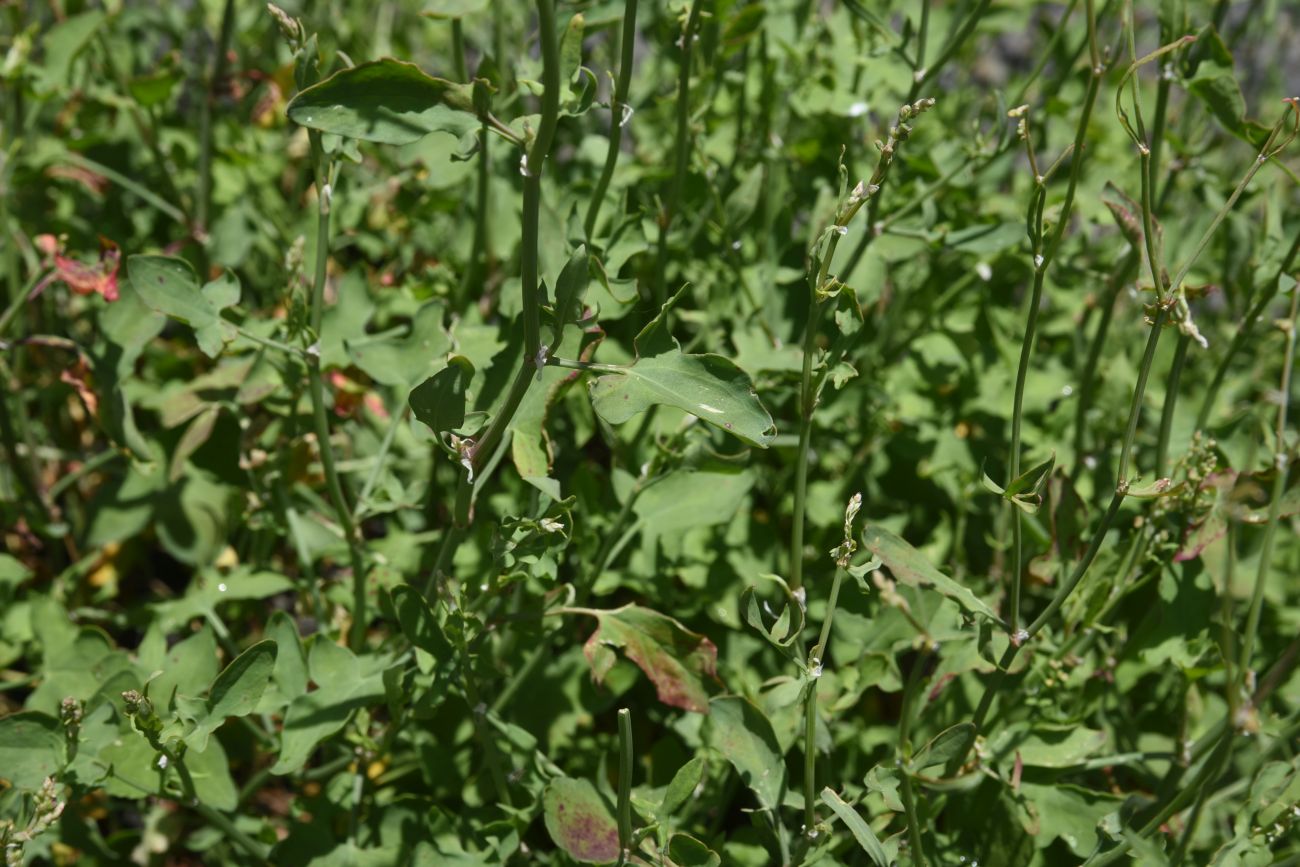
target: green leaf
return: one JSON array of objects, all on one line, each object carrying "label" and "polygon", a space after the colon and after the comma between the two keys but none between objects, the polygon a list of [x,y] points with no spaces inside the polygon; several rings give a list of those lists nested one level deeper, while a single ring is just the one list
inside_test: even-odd
[{"label": "green leaf", "polygon": [[478,129],[479,122],[474,112],[471,88],[426,74],[416,64],[386,58],[342,70],[297,94],[287,106],[287,115],[295,123],[326,133],[373,142],[398,145],[409,144],[432,132],[446,132],[459,137]]},{"label": "green leaf", "polygon": [[285,714],[281,737],[281,748],[278,760],[271,770],[272,774],[285,774],[295,772],[303,766],[321,741],[343,728],[354,711],[383,700],[385,693],[381,675],[364,666],[350,651],[318,635],[312,642],[308,657],[310,677],[320,688],[294,698]]},{"label": "green leaf", "polygon": [[667,332],[665,321],[673,300],[666,304],[661,312],[636,338],[637,361],[619,373],[600,376],[588,384],[594,410],[610,424],[622,424],[654,405],[672,406],[690,414],[756,447],[766,448],[776,436],[775,423],[756,395],[750,376],[728,359],[714,354],[685,354]]},{"label": "green leaf", "polygon": [[457,19],[481,12],[490,6],[490,0],[426,0],[422,15],[436,19]]},{"label": "green leaf", "polygon": [[950,727],[941,732],[929,741],[914,757],[911,764],[913,770],[922,771],[934,766],[944,766],[952,759],[965,751],[967,742],[973,737],[975,727],[973,723],[963,722]]},{"label": "green leaf", "polygon": [[1005,729],[990,739],[988,749],[1003,763],[1011,763],[1017,753],[1025,767],[1066,768],[1077,766],[1108,743],[1108,736],[1105,731],[1090,729],[1082,726],[1064,725],[1057,727],[1042,725],[1030,728],[1022,724]]},{"label": "green leaf", "polygon": [[200,696],[218,674],[218,646],[212,629],[205,625],[202,629],[171,647],[159,662],[159,673],[148,682],[148,696],[160,710],[169,707],[174,693],[195,697]]},{"label": "green leaf", "polygon": [[969,612],[982,615],[994,621],[1000,621],[995,612],[967,588],[935,569],[922,554],[904,540],[878,525],[868,524],[863,529],[862,536],[864,547],[881,560],[895,578],[905,584],[920,588],[929,587],[952,599]]},{"label": "green leaf", "polygon": [[238,792],[230,772],[230,762],[219,738],[210,738],[204,751],[189,750],[185,754],[184,760],[192,778],[199,801],[218,810],[233,811],[238,807]]},{"label": "green leaf", "polygon": [[56,776],[65,763],[65,740],[62,727],[56,718],[35,711],[23,711],[0,718],[0,778],[18,790],[38,791],[45,778]]},{"label": "green leaf", "polygon": [[712,526],[730,521],[745,502],[754,484],[754,473],[729,465],[714,463],[698,470],[680,469],[645,489],[633,504],[633,511],[644,534],[655,538],[682,533],[693,528]]},{"label": "green leaf", "polygon": [[[146,255],[128,256],[128,272],[131,285],[147,306],[160,313],[188,324],[194,329],[199,348],[210,357],[218,356],[224,345],[238,336],[235,327],[219,316],[220,307],[200,285],[192,266],[185,260],[173,257]],[[224,300],[230,296],[225,283],[211,294],[219,300]]]},{"label": "green leaf", "polygon": [[211,716],[224,718],[244,716],[254,711],[274,671],[278,648],[273,640],[267,639],[251,646],[237,657],[221,672],[213,683],[208,698],[208,709]]},{"label": "green leaf", "polygon": [[32,573],[28,567],[16,558],[8,554],[0,553],[0,590],[12,590],[29,578]]},{"label": "green leaf", "polygon": [[393,337],[350,339],[343,341],[348,355],[353,362],[376,382],[393,386],[409,386],[424,379],[445,365],[446,357],[452,346],[451,337],[442,324],[446,310],[441,302],[433,301],[422,306],[415,314],[409,331],[405,336]]},{"label": "green leaf", "polygon": [[404,584],[393,589],[392,599],[402,632],[413,645],[428,653],[441,663],[452,661],[454,650],[444,634],[435,614],[421,594],[413,587]]},{"label": "green leaf", "polygon": [[669,839],[668,854],[673,864],[683,867],[719,867],[721,860],[720,856],[698,839],[685,833],[674,833]]},{"label": "green leaf", "polygon": [[206,717],[196,721],[197,729],[185,738],[194,749],[202,750],[207,747],[210,734],[222,725],[228,718],[246,716],[256,709],[273,674],[278,650],[274,640],[266,639],[250,647],[233,660],[214,680],[205,703]]},{"label": "green leaf", "polygon": [[93,10],[69,17],[50,28],[43,36],[44,63],[36,69],[37,87],[39,91],[52,92],[62,90],[70,85],[72,64],[76,58],[87,46],[108,17],[103,11]]},{"label": "green leaf", "polygon": [[656,816],[661,823],[673,816],[692,795],[703,779],[706,767],[706,763],[703,757],[697,756],[686,763],[678,770],[666,788],[662,799],[656,811]]},{"label": "green leaf", "polygon": [[583,647],[597,683],[602,682],[615,660],[611,648],[620,648],[655,684],[659,699],[666,704],[686,710],[707,714],[710,706],[704,681],[716,679],[717,648],[707,637],[690,631],[676,620],[647,608],[631,604],[609,611],[582,610],[598,619],[599,625]]},{"label": "green leaf", "polygon": [[544,821],[552,840],[572,858],[582,863],[609,863],[618,859],[620,852],[617,824],[610,806],[591,783],[585,780],[561,777],[550,781],[543,794]]},{"label": "green leaf", "polygon": [[454,355],[448,361],[447,366],[410,391],[408,402],[416,418],[437,433],[459,429],[465,424],[467,399],[466,390],[474,374],[473,365],[464,356]]},{"label": "green leaf", "polygon": [[831,788],[827,787],[821,792],[821,798],[847,826],[865,853],[877,867],[890,867],[891,862],[879,839],[854,808],[842,800]]},{"label": "green leaf", "polygon": [[769,811],[777,808],[785,788],[785,764],[770,722],[759,708],[744,698],[735,696],[713,698],[706,734],[707,743],[727,759],[739,774],[743,782],[754,791],[761,806]]},{"label": "green leaf", "polygon": [[561,344],[562,328],[569,325],[574,314],[573,309],[585,296],[590,279],[589,258],[585,245],[579,245],[572,253],[556,280],[554,315],[552,323],[552,344],[557,347]]},{"label": "green leaf", "polygon": [[262,712],[272,712],[279,711],[292,701],[307,691],[309,681],[305,656],[297,627],[288,612],[278,611],[272,614],[264,633],[267,638],[275,641],[277,646],[276,661],[271,683],[264,694],[258,710]]},{"label": "green leaf", "polygon": [[[747,623],[761,634],[771,643],[779,648],[786,649],[792,646],[801,634],[805,625],[805,618],[803,608],[797,601],[784,580],[775,574],[762,576],[780,587],[785,597],[781,608],[781,612],[770,627],[767,625],[754,587],[747,587],[741,594],[741,608]],[[797,620],[792,624],[792,618]]]},{"label": "green leaf", "polygon": [[1098,842],[1098,826],[1102,818],[1120,807],[1124,799],[1106,792],[1093,791],[1079,786],[1060,782],[1045,784],[1021,781],[1020,792],[1034,819],[1033,826],[1025,829],[1035,837],[1036,846],[1043,850],[1059,837],[1079,858],[1085,858],[1092,853]]}]

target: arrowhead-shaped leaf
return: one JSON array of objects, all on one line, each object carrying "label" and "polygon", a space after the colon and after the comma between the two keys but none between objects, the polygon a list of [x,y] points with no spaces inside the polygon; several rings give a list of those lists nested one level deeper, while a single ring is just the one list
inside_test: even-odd
[{"label": "arrowhead-shaped leaf", "polygon": [[192,266],[185,260],[168,256],[135,255],[128,258],[128,275],[132,286],[147,306],[156,311],[188,324],[195,330],[199,348],[208,356],[215,357],[225,344],[236,337],[235,327],[221,318],[219,312],[233,294],[238,299],[238,284],[233,277],[220,279],[202,288]]},{"label": "arrowhead-shaped leaf", "polygon": [[589,388],[594,410],[610,424],[622,424],[653,405],[665,405],[678,408],[757,447],[766,448],[775,437],[775,426],[771,416],[755,394],[751,378],[732,361],[717,354],[685,354],[668,333],[665,323],[671,300],[661,312],[636,338],[637,361],[619,373],[601,376],[590,382]]}]

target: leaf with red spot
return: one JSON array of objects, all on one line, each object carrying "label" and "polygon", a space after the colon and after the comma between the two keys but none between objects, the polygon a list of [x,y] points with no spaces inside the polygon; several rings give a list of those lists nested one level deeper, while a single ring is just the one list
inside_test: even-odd
[{"label": "leaf with red spot", "polygon": [[620,852],[618,830],[611,807],[589,781],[562,777],[551,781],[543,795],[545,825],[553,841],[574,859],[584,863],[609,863],[618,859]]},{"label": "leaf with red spot", "polygon": [[615,654],[611,648],[618,648],[654,682],[660,700],[669,705],[705,714],[709,712],[708,696],[704,683],[705,678],[716,680],[717,647],[706,637],[691,631],[674,619],[635,604],[608,611],[583,610],[599,619],[600,625],[583,647],[598,684],[614,664]]}]

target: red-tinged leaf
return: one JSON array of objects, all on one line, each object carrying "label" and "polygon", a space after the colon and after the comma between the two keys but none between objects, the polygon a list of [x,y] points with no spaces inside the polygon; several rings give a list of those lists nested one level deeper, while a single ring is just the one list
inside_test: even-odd
[{"label": "red-tinged leaf", "polygon": [[615,656],[611,648],[618,648],[654,682],[660,700],[666,704],[686,710],[706,714],[710,711],[704,679],[716,680],[717,647],[707,638],[687,629],[674,619],[636,604],[609,611],[583,611],[598,618],[600,625],[583,647],[597,683],[601,682],[614,663]]},{"label": "red-tinged leaf", "polygon": [[120,264],[120,250],[116,244],[101,237],[101,251],[99,261],[94,264],[87,264],[75,259],[64,256],[59,253],[54,253],[55,277],[66,284],[74,293],[79,295],[100,294],[107,301],[116,301],[118,297],[118,284],[117,277]]},{"label": "red-tinged leaf", "polygon": [[587,863],[609,863],[618,859],[620,851],[617,825],[609,805],[589,781],[562,777],[551,781],[543,796],[545,825],[553,841],[576,861]]}]

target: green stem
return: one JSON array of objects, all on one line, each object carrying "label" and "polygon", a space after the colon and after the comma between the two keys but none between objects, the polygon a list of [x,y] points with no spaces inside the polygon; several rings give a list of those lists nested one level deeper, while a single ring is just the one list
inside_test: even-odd
[{"label": "green stem", "polygon": [[[1153,833],[1189,803],[1198,798],[1202,790],[1218,776],[1230,757],[1232,745],[1232,737],[1226,731],[1220,737],[1214,753],[1210,756],[1187,786],[1181,788],[1171,801],[1146,823],[1135,835],[1139,839],[1144,839]],[[1133,845],[1127,837],[1119,842],[1116,846],[1102,853],[1095,854],[1084,863],[1083,867],[1104,867],[1125,857]]]},{"label": "green stem", "polygon": [[357,498],[353,513],[354,519],[359,521],[369,497],[378,481],[385,461],[390,451],[397,432],[407,417],[409,410],[409,406],[403,406],[402,411],[393,414],[377,453],[374,459],[374,463]]},{"label": "green stem", "polygon": [[816,724],[818,677],[810,677],[805,700],[805,721],[803,742],[804,762],[803,788],[805,809],[803,833],[807,836],[815,834],[817,820],[815,802]]},{"label": "green stem", "polygon": [[815,292],[811,292],[808,322],[804,333],[801,379],[799,398],[799,436],[795,462],[795,481],[790,553],[790,587],[796,591],[802,586],[808,458],[810,448],[813,417],[816,401],[813,392],[812,368],[817,349],[816,340],[823,307],[816,299]]},{"label": "green stem", "polygon": [[611,116],[608,146],[605,163],[592,195],[584,224],[585,236],[589,243],[594,233],[600,210],[617,164],[620,151],[624,122],[624,116],[633,65],[636,39],[636,26],[637,0],[626,0],[622,28],[621,52],[617,77],[610,104]]},{"label": "green stem", "polygon": [[1131,400],[1127,425],[1121,449],[1121,459],[1115,490],[1108,508],[1092,536],[1088,547],[1068,579],[1060,585],[1047,607],[1027,629],[1013,636],[984,692],[973,719],[974,726],[962,750],[949,763],[946,774],[952,776],[964,762],[978,735],[982,730],[994,700],[1005,682],[1009,668],[1020,648],[1040,632],[1073,592],[1087,572],[1098,553],[1127,493],[1127,473],[1128,461],[1140,417],[1147,381],[1167,312],[1162,306],[1152,325]]},{"label": "green stem", "polygon": [[692,0],[681,38],[681,57],[676,107],[676,126],[674,144],[674,169],[667,196],[658,219],[659,232],[654,284],[654,296],[656,307],[662,307],[666,300],[666,277],[668,236],[678,207],[690,153],[689,131],[691,58],[694,34],[699,21],[702,0]]},{"label": "green stem", "polygon": [[1300,251],[1300,231],[1298,231],[1274,278],[1264,286],[1261,294],[1242,320],[1216,370],[1201,405],[1197,418],[1195,430],[1204,430],[1231,363],[1253,334],[1254,327],[1276,295],[1281,279],[1291,267]]},{"label": "green stem", "polygon": [[1191,340],[1188,334],[1180,334],[1169,376],[1166,382],[1166,391],[1162,411],[1154,472],[1156,478],[1164,478],[1168,464],[1168,454],[1173,422],[1181,378]]},{"label": "green stem", "polygon": [[900,774],[900,792],[908,827],[909,844],[913,854],[913,864],[917,867],[926,867],[927,862],[924,854],[919,817],[911,775],[904,769]]},{"label": "green stem", "polygon": [[[360,649],[368,626],[366,595],[366,573],[359,537],[337,468],[325,403],[324,375],[321,368],[319,351],[308,352],[309,374],[308,379],[314,429],[330,501],[348,547],[353,577],[353,602],[352,621],[348,644],[355,649]],[[325,285],[328,265],[331,200],[330,167],[323,162],[317,164],[318,216],[314,275],[310,300],[309,318],[311,333],[318,341],[323,318]]]},{"label": "green stem", "polygon": [[194,226],[174,180],[173,173],[160,146],[153,115],[142,107],[132,98],[128,80],[116,62],[114,54],[105,34],[101,28],[98,37],[104,64],[115,81],[122,96],[128,103],[128,112],[140,138],[144,143],[152,158],[166,195],[179,204],[184,224],[188,227]]},{"label": "green stem", "polygon": [[537,135],[523,162],[524,175],[521,256],[521,286],[524,333],[524,353],[518,373],[502,407],[493,418],[487,430],[470,452],[472,471],[461,477],[457,498],[456,517],[458,524],[467,525],[472,519],[471,509],[473,476],[480,473],[509,428],[515,414],[544,359],[540,355],[540,296],[538,288],[539,224],[541,172],[550,150],[558,120],[559,102],[559,61],[555,35],[554,0],[537,0],[543,72],[542,114]]},{"label": "green stem", "polygon": [[632,823],[630,797],[633,766],[633,746],[630,710],[622,707],[618,712],[619,743],[620,749],[620,768],[618,782],[618,824],[619,844],[622,858],[626,859],[632,848]]},{"label": "green stem", "polygon": [[451,19],[451,30],[453,57],[453,65],[454,73],[458,82],[468,82],[468,77],[465,54],[462,20],[458,17]]},{"label": "green stem", "polygon": [[217,97],[216,89],[225,77],[228,51],[233,34],[234,22],[234,0],[225,0],[218,40],[215,44],[211,67],[201,100],[199,142],[198,187],[195,200],[195,227],[204,232],[207,225],[212,183],[212,162],[213,140],[212,117]]},{"label": "green stem", "polygon": [[1251,661],[1261,618],[1264,589],[1270,572],[1277,528],[1280,520],[1289,464],[1285,435],[1289,403],[1298,309],[1300,305],[1300,291],[1293,289],[1288,324],[1285,330],[1286,339],[1275,431],[1275,475],[1266,525],[1239,658],[1239,691],[1244,687],[1251,669]]},{"label": "green stem", "polygon": [[913,75],[913,81],[905,102],[911,103],[921,91],[925,84],[932,80],[953,57],[974,31],[978,23],[991,4],[991,0],[978,0],[976,6],[962,22],[958,29],[945,45],[936,59],[930,67],[916,70]]},{"label": "green stem", "polygon": [[[1103,71],[1097,58],[1093,1],[1087,0],[1086,7],[1092,59],[1084,105],[1077,125],[1072,151],[1073,156],[1065,196],[1057,222],[1044,245],[1040,235],[1035,255],[1034,277],[1020,353],[1014,390],[1008,485],[1020,476],[1023,400],[1047,271],[1054,259],[1069,221],[1083,162],[1083,149],[1091,114],[1096,100]],[[1012,565],[1009,631],[1014,635],[1019,629],[1023,576],[1023,513],[1012,505]],[[1042,179],[1036,178],[1039,214],[1046,198]]]}]

